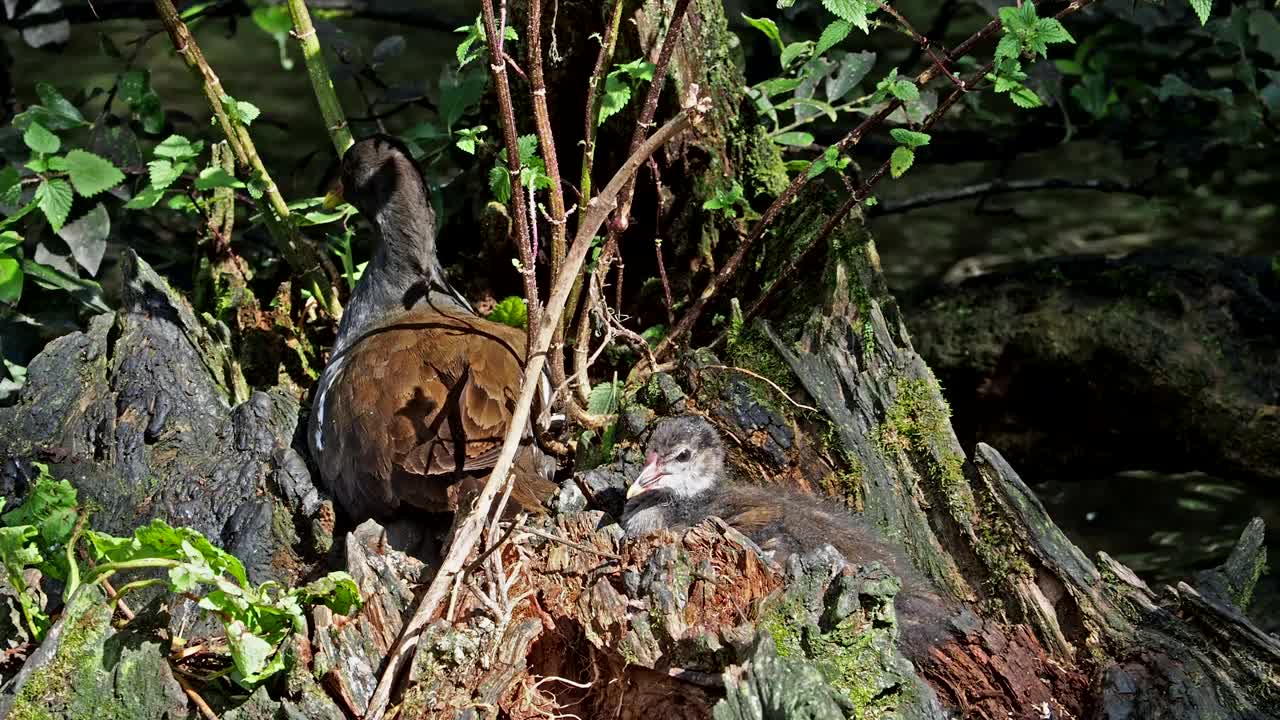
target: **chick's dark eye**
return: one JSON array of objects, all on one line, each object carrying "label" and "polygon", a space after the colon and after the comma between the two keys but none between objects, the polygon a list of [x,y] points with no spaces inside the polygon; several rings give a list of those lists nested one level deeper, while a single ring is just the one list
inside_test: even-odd
[{"label": "chick's dark eye", "polygon": [[683,462],[688,461],[691,457],[691,452],[688,448],[684,448],[674,455],[672,459],[677,462]]}]

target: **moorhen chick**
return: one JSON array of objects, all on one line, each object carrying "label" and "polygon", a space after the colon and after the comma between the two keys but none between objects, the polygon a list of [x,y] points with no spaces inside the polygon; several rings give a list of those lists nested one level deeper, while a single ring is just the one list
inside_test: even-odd
[{"label": "moorhen chick", "polygon": [[[343,157],[338,181],[327,202],[331,205],[345,198],[371,222],[376,232],[376,252],[353,291],[326,366],[316,388],[308,436],[323,485],[353,520],[388,517],[405,505],[426,512],[453,512],[464,495],[480,487],[496,461],[521,384],[526,343],[524,331],[479,317],[447,280],[437,255],[435,219],[422,178],[403,144],[387,136],[377,136],[355,143]],[[519,509],[537,510],[553,490],[554,461],[539,449],[528,427],[515,465],[512,498]],[[544,417],[549,387],[545,381],[533,417]]]},{"label": "moorhen chick", "polygon": [[719,432],[705,418],[689,415],[661,420],[652,432],[646,447],[646,465],[628,488],[621,524],[629,538],[662,529],[683,530],[715,515],[746,536],[781,564],[792,554],[807,553],[829,543],[853,564],[881,563],[902,581],[902,588],[895,602],[906,642],[914,648],[925,648],[940,636],[952,611],[949,601],[942,598],[901,553],[887,544],[865,521],[830,502],[779,487],[762,487],[727,481],[724,448]]}]

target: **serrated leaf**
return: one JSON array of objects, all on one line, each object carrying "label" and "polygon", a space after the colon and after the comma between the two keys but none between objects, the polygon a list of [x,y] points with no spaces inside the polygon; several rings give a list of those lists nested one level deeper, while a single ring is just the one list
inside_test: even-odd
[{"label": "serrated leaf", "polygon": [[61,148],[61,141],[59,137],[37,122],[32,122],[27,128],[23,135],[23,140],[27,147],[34,152],[48,154],[56,153]]},{"label": "serrated leaf", "polygon": [[1206,24],[1211,13],[1212,9],[1213,0],[1190,0],[1190,4],[1200,21],[1202,26]]},{"label": "serrated leaf", "polygon": [[63,226],[72,206],[73,193],[71,185],[64,180],[58,179],[42,181],[36,189],[34,199],[37,205],[44,215],[55,232]]},{"label": "serrated leaf", "polygon": [[810,41],[802,41],[788,44],[781,53],[780,60],[781,67],[785,69],[794,63],[795,59],[808,55],[811,51],[814,44]]},{"label": "serrated leaf", "polygon": [[1037,21],[1035,29],[1035,33],[1041,41],[1047,44],[1064,43],[1075,43],[1074,39],[1060,21],[1055,18],[1044,18]]},{"label": "serrated leaf", "polygon": [[899,79],[890,86],[890,93],[895,97],[905,103],[910,103],[919,101],[920,95],[918,87],[911,81],[907,79]]},{"label": "serrated leaf", "polygon": [[853,24],[846,20],[836,20],[827,26],[821,34],[814,49],[814,56],[820,56],[846,39],[853,29]]},{"label": "serrated leaf", "polygon": [[72,184],[77,192],[84,197],[92,197],[119,184],[124,181],[124,174],[108,160],[92,153],[77,149],[66,154],[67,168]]},{"label": "serrated leaf", "polygon": [[926,133],[919,132],[901,128],[892,128],[890,133],[894,140],[900,144],[909,148],[914,149],[929,144],[931,137]]},{"label": "serrated leaf", "polygon": [[1011,101],[1020,108],[1029,109],[1041,106],[1043,103],[1037,94],[1025,86],[1019,85],[1016,89],[1012,90],[1009,94]]},{"label": "serrated leaf", "polygon": [[626,82],[617,77],[611,75],[606,78],[605,92],[601,95],[597,121],[597,125],[603,124],[608,118],[616,114],[626,107],[631,97],[631,88]]},{"label": "serrated leaf", "polygon": [[250,102],[238,100],[228,95],[223,95],[221,99],[225,112],[236,122],[247,127],[259,116],[261,112],[259,108]]},{"label": "serrated leaf", "polygon": [[197,156],[203,149],[203,141],[193,141],[181,135],[171,135],[155,147],[154,153],[157,157],[166,158],[176,161],[191,159]]},{"label": "serrated leaf", "polygon": [[68,245],[77,263],[91,276],[96,276],[106,249],[106,242],[110,232],[110,217],[104,206],[99,202],[88,212],[73,222],[66,224],[57,233]]},{"label": "serrated leaf", "polygon": [[527,327],[527,306],[522,298],[515,296],[509,296],[496,304],[492,311],[487,316],[489,320],[522,329]]},{"label": "serrated leaf", "polygon": [[869,32],[869,25],[868,18],[869,10],[874,10],[875,5],[870,5],[862,0],[822,0],[823,6],[838,17],[849,22],[858,27],[865,33]]},{"label": "serrated leaf", "polygon": [[611,381],[594,385],[589,394],[587,406],[588,412],[597,415],[608,415],[616,412],[621,395],[621,383]]},{"label": "serrated leaf", "polygon": [[21,267],[21,263],[18,259],[10,257],[0,257],[0,302],[12,305],[17,304],[22,294],[24,277]]},{"label": "serrated leaf", "polygon": [[995,59],[1016,59],[1021,55],[1022,49],[1022,45],[1016,36],[1012,34],[1006,33],[1001,37],[994,54]]},{"label": "serrated leaf", "polygon": [[781,37],[777,24],[771,18],[753,18],[741,12],[741,17],[750,25],[764,34],[775,43],[779,50],[783,50],[785,46]]},{"label": "serrated leaf", "polygon": [[792,131],[773,136],[773,140],[780,145],[802,147],[810,146],[814,141],[814,137],[811,133],[800,131]]},{"label": "serrated leaf", "polygon": [[169,187],[181,174],[186,167],[186,163],[176,164],[168,159],[157,159],[147,163],[151,187],[157,190],[163,190]]},{"label": "serrated leaf", "polygon": [[890,170],[893,178],[900,178],[912,165],[914,161],[914,151],[908,147],[902,146],[897,146],[891,155],[890,162]]}]

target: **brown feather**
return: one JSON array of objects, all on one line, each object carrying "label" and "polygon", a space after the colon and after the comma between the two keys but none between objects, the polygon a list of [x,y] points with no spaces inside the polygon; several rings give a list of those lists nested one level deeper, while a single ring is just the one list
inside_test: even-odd
[{"label": "brown feather", "polygon": [[[483,480],[495,462],[510,421],[522,377],[525,334],[518,329],[479,318],[460,310],[433,308],[403,312],[369,330],[350,344],[325,399],[323,436],[324,446],[317,455],[326,484],[348,511],[357,516],[386,514],[404,503],[428,511],[456,510],[456,495],[448,487],[463,481]],[[512,496],[519,507],[537,509],[554,488],[546,459],[527,433],[517,462]]]}]

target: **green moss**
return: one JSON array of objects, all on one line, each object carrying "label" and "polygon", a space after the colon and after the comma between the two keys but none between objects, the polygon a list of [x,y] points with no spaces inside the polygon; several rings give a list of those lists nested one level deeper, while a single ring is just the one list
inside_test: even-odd
[{"label": "green moss", "polygon": [[43,720],[56,717],[74,720],[115,719],[125,720],[134,716],[131,708],[122,707],[111,691],[109,679],[102,667],[104,651],[103,642],[110,630],[111,611],[97,585],[84,587],[76,593],[67,609],[56,652],[45,666],[34,671],[19,691],[9,716],[10,720]]},{"label": "green moss", "polygon": [[887,621],[867,621],[862,613],[856,612],[826,633],[808,621],[805,607],[792,596],[778,602],[766,611],[759,624],[772,635],[778,657],[801,659],[811,662],[830,685],[844,693],[855,707],[854,717],[864,718],[879,717],[887,709],[904,704],[903,688],[910,686],[897,672],[894,646],[896,631],[892,610],[887,611]]}]

